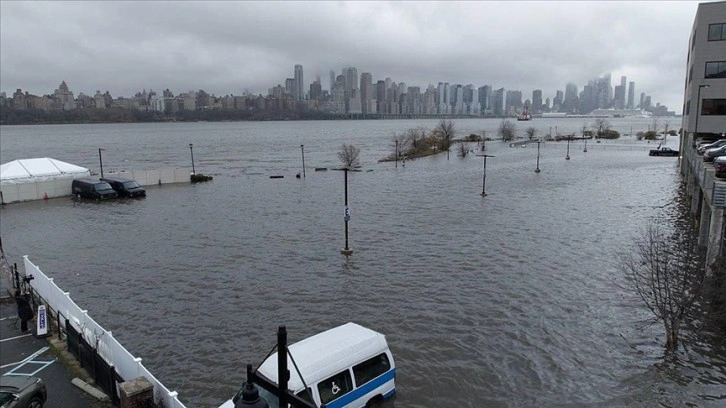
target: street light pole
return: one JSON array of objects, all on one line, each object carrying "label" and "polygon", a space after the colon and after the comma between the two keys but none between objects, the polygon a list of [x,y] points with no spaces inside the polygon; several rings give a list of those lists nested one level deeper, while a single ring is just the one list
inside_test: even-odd
[{"label": "street light pole", "polygon": [[482,154],[483,155],[478,155],[484,158],[483,169],[482,189],[482,193],[481,194],[482,196],[486,196],[485,188],[486,174],[486,169],[487,157],[496,157],[492,155]]},{"label": "street light pole", "polygon": [[102,179],[103,177],[103,171],[102,156],[101,151],[106,150],[102,148],[100,148],[98,149],[100,168],[100,174]]},{"label": "street light pole", "polygon": [[567,142],[567,149],[566,160],[570,160],[569,150],[570,148],[570,141],[571,137],[568,137]]},{"label": "street light pole", "polygon": [[398,146],[398,140],[396,140],[395,143],[396,144],[395,149],[395,167],[397,168],[398,157],[399,153]]},{"label": "street light pole", "polygon": [[190,143],[189,145],[191,156],[191,160],[193,169],[192,174],[194,175],[196,174],[195,169],[194,163],[193,150],[193,144]]},{"label": "street light pole", "polygon": [[305,177],[305,170],[304,153],[304,145],[302,144],[300,145],[302,157],[303,176],[304,179]]},{"label": "street light pole", "polygon": [[539,167],[540,151],[540,141],[537,142],[538,147],[537,154],[537,165],[535,171],[535,173],[539,173],[541,171]]},{"label": "street light pole", "polygon": [[348,224],[350,217],[350,211],[348,205],[348,168],[347,165],[344,169],[345,185],[345,194],[344,198],[345,210],[344,214],[345,230],[345,247],[341,251],[342,255],[348,256],[352,254],[353,250],[349,248],[349,241]]}]

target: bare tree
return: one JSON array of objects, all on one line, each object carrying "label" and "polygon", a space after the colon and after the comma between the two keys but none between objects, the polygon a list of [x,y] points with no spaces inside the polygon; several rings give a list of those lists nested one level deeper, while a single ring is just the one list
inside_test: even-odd
[{"label": "bare tree", "polygon": [[360,149],[352,145],[343,144],[340,151],[337,153],[340,160],[345,168],[350,169],[360,167],[359,157]]},{"label": "bare tree", "polygon": [[508,120],[503,119],[498,128],[497,134],[504,142],[510,141],[514,139],[516,135],[516,127],[514,123]]},{"label": "bare tree", "polygon": [[602,137],[602,136],[610,130],[611,125],[609,121],[607,119],[603,118],[597,118],[594,122],[592,126],[592,127],[595,132],[595,137],[598,138]]},{"label": "bare tree", "polygon": [[441,151],[448,150],[455,135],[455,128],[453,122],[449,120],[442,119],[432,132],[435,135],[439,142],[439,146]]},{"label": "bare tree", "polygon": [[690,228],[676,227],[673,232],[667,233],[666,227],[654,221],[649,221],[642,236],[635,239],[633,251],[619,254],[619,268],[636,292],[656,318],[664,325],[666,336],[666,350],[675,350],[679,343],[679,335],[684,321],[690,317],[695,302],[701,295],[706,274],[704,259],[704,251],[698,247],[696,236]]},{"label": "bare tree", "polygon": [[532,127],[530,127],[526,129],[526,133],[529,140],[533,140],[537,132],[536,128]]},{"label": "bare tree", "polygon": [[393,141],[390,146],[394,151],[393,159],[397,156],[400,158],[406,156],[409,149],[410,144],[415,138],[411,138],[408,132],[402,133],[394,133],[393,137]]}]

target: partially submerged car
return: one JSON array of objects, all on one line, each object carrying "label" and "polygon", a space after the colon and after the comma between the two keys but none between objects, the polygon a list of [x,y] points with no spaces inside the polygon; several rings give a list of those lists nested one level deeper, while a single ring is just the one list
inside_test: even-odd
[{"label": "partially submerged car", "polygon": [[106,177],[99,179],[106,182],[117,192],[119,197],[133,198],[142,197],[146,197],[146,191],[137,181],[129,179],[118,177]]}]

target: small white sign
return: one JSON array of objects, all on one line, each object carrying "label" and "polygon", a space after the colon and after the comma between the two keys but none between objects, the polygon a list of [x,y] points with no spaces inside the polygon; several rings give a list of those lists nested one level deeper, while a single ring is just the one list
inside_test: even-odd
[{"label": "small white sign", "polygon": [[43,305],[39,305],[37,312],[37,329],[36,336],[46,336],[48,333],[48,325],[46,307]]}]

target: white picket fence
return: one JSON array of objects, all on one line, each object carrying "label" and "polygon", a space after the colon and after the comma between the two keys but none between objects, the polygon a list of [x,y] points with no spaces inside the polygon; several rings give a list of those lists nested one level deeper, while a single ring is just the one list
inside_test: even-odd
[{"label": "white picket fence", "polygon": [[112,332],[106,330],[97,323],[89,316],[87,311],[79,307],[70,297],[69,293],[62,290],[34,264],[24,255],[25,276],[33,275],[34,279],[30,281],[31,286],[50,308],[64,316],[90,345],[96,345],[97,352],[104,360],[115,368],[117,373],[125,380],[131,380],[143,376],[154,385],[154,398],[156,402],[166,408],[186,408],[178,399],[176,391],[170,391],[143,366],[141,358],[135,357],[130,353],[113,337]]}]

